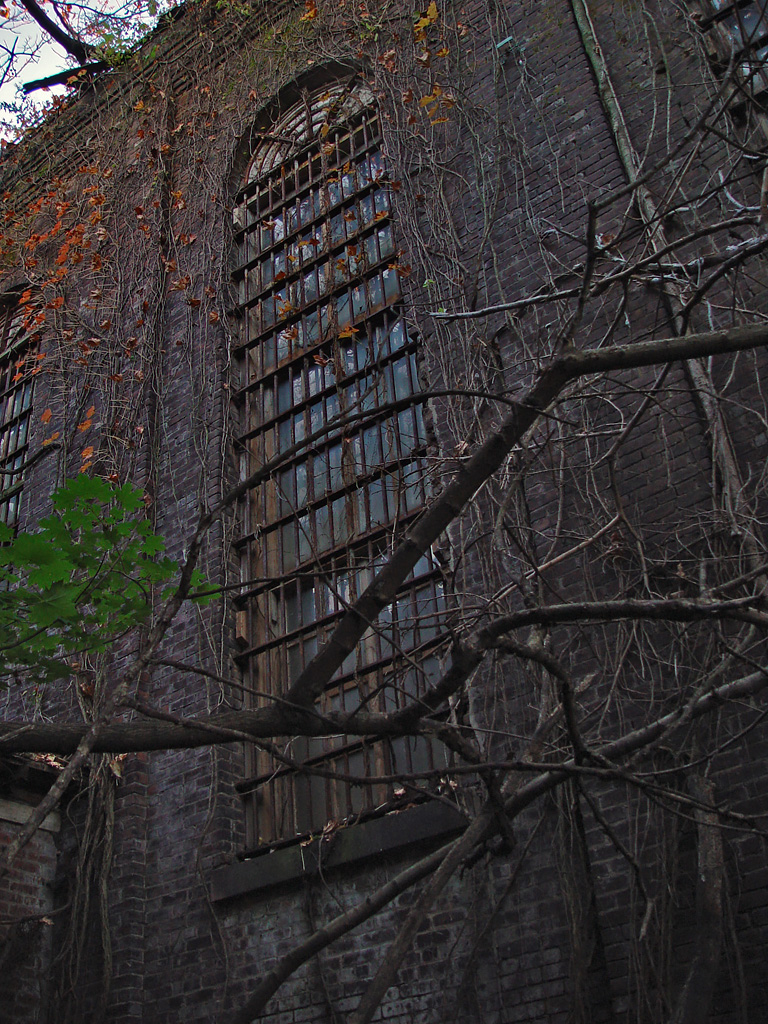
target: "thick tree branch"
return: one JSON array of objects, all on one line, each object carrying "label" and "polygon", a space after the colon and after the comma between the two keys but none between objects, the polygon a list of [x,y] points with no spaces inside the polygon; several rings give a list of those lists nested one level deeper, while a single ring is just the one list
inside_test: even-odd
[{"label": "thick tree branch", "polygon": [[[189,748],[231,742],[236,739],[264,739],[300,735],[313,736],[345,734],[384,737],[418,733],[420,719],[436,710],[457,691],[482,660],[485,651],[499,645],[499,638],[513,630],[533,625],[551,625],[624,619],[693,622],[726,617],[750,621],[757,618],[762,625],[768,625],[768,617],[750,609],[751,599],[746,598],[717,602],[702,602],[683,600],[585,602],[528,609],[498,619],[482,630],[474,642],[454,648],[452,663],[442,678],[422,698],[390,714],[357,712],[346,715],[319,715],[313,707],[307,709],[277,697],[273,706],[247,711],[230,711],[178,721],[132,722],[103,722],[91,750],[98,753],[116,753]],[[69,754],[75,751],[89,729],[86,724],[0,722],[0,748],[5,752],[38,752]]]},{"label": "thick tree branch", "polygon": [[94,61],[57,73],[42,79],[34,80],[24,83],[21,87],[23,94],[28,95],[39,89],[43,89],[60,84],[70,84],[73,78],[79,83],[86,80],[86,77],[108,69],[110,65],[104,61]]},{"label": "thick tree branch", "polygon": [[613,600],[553,605],[521,610],[495,620],[481,631],[481,639],[486,644],[512,630],[534,625],[547,627],[585,622],[614,621],[625,619],[641,619],[676,622],[700,621],[709,618],[734,618],[768,627],[768,616],[754,610],[754,605],[764,603],[760,598],[746,597],[730,601],[708,602],[687,599]]},{"label": "thick tree branch", "polygon": [[327,923],[304,942],[293,948],[261,981],[240,1011],[230,1018],[231,1024],[248,1024],[260,1015],[261,1011],[275,992],[301,965],[339,938],[367,920],[409,888],[434,871],[450,853],[459,840],[455,840],[411,865],[369,896],[361,903]]},{"label": "thick tree branch", "polygon": [[[384,907],[403,891],[440,867],[446,858],[451,857],[451,866],[455,868],[453,854],[459,845],[464,852],[468,847],[463,841],[471,828],[475,837],[474,821],[460,837],[405,871],[356,907],[334,919],[286,956],[260,984],[240,1013],[233,1018],[235,1024],[248,1024],[257,1017],[279,987],[302,963]],[[683,707],[596,749],[594,755],[606,761],[615,762],[649,746],[673,729],[684,717],[686,721],[706,714],[722,706],[724,702],[755,695],[768,686],[768,671],[756,673],[715,689]],[[520,785],[516,779],[514,791],[505,796],[504,810],[510,821],[542,796],[559,786],[575,773],[585,770],[572,759],[555,769],[547,770]],[[492,826],[483,818],[484,826],[477,825],[477,834],[484,836]],[[391,980],[392,974],[388,971],[381,981]]]},{"label": "thick tree branch", "polygon": [[[306,710],[272,708],[218,715],[201,720],[201,730],[164,723],[113,723],[104,718],[93,726],[73,725],[0,723],[0,746],[7,751],[36,751],[67,754],[78,749],[86,734],[90,734],[90,751],[116,752],[193,747],[216,742],[207,723],[218,729],[232,729],[260,738],[291,734],[320,735],[323,731],[311,706],[369,626],[394,598],[399,587],[421,556],[469,503],[480,486],[501,466],[512,448],[519,443],[544,411],[570,382],[590,374],[622,370],[755,348],[768,343],[768,325],[752,325],[727,330],[591,351],[566,351],[546,367],[504,422],[465,465],[435,503],[427,509],[356,604],[343,617],[327,644],[300,674],[287,695],[287,701]],[[129,692],[130,682],[146,667],[190,590],[191,579],[204,539],[212,523],[239,494],[239,487],[215,510],[205,514],[198,525],[177,588],[163,606],[140,657],[115,692],[118,699]],[[667,604],[666,617],[674,617],[674,606],[693,619],[696,602],[661,603],[654,614],[649,602],[644,615],[662,619],[662,606]],[[366,716],[366,734],[394,734],[393,723],[377,721],[383,716]],[[355,732],[361,732],[362,715],[348,722]],[[734,615],[740,602],[724,602]],[[525,618],[518,618],[513,625],[525,625]]]},{"label": "thick tree branch", "polygon": [[35,0],[20,0],[21,5],[40,27],[81,64],[85,64],[96,51],[95,47],[65,32],[62,27],[52,20],[38,4]]},{"label": "thick tree branch", "polygon": [[310,705],[318,698],[334,674],[355,648],[368,626],[395,597],[399,587],[420,558],[437,540],[450,523],[460,515],[479,489],[502,465],[513,447],[520,443],[539,417],[557,398],[568,384],[587,375],[624,370],[754,348],[768,343],[768,325],[754,325],[727,330],[596,350],[577,351],[568,348],[540,373],[538,379],[497,431],[493,433],[461,469],[439,498],[428,507],[395,550],[391,558],[352,608],[343,617],[329,640],[298,676],[287,694],[289,700]]},{"label": "thick tree branch", "polygon": [[[319,736],[317,720],[311,706],[383,608],[393,601],[398,589],[416,563],[472,499],[479,488],[493,475],[546,409],[557,399],[566,385],[585,376],[751,349],[768,344],[768,325],[763,324],[596,350],[566,350],[541,372],[537,381],[515,406],[498,431],[494,432],[414,525],[355,605],[345,614],[328,641],[300,674],[286,696],[287,701],[306,710],[285,711],[271,722],[277,731],[262,732],[275,709],[236,714],[236,721],[215,716],[210,723],[218,728],[229,728],[259,736],[300,733]],[[197,736],[193,729],[166,725],[114,725],[103,718],[93,730],[91,750],[118,752],[203,745],[212,741],[211,731],[203,728]],[[190,591],[192,577],[207,531],[218,516],[240,496],[242,485],[229,493],[217,508],[201,516],[177,588],[162,607],[144,649],[126,678],[134,679],[145,668]],[[81,726],[31,725],[20,731],[19,723],[1,723],[0,728],[3,749],[70,753],[78,747],[86,730]],[[124,696],[129,691],[122,684],[117,692]]]}]

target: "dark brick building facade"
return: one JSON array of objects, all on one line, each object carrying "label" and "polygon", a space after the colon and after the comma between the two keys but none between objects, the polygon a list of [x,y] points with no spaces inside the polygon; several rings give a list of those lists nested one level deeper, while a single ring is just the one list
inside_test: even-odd
[{"label": "dark brick building facade", "polygon": [[[205,536],[200,566],[222,599],[180,607],[117,719],[176,724],[277,703],[406,533],[557,355],[763,323],[766,310],[762,4],[471,0],[414,10],[390,4],[193,4],[169,14],[132,59],[94,79],[1,159],[6,395],[34,386],[3,419],[5,487],[21,529],[34,529],[56,484],[82,470],[144,487],[148,515],[172,558],[184,561],[201,514],[279,454],[281,466],[230,503]],[[363,902],[478,819],[488,787],[500,814],[431,905],[375,1019],[410,1022],[762,1021],[768,1008],[765,734],[763,684],[767,424],[762,347],[745,352],[623,369],[568,384],[419,559],[411,577],[317,697],[317,714],[331,716],[362,704],[382,717],[427,699],[462,645],[484,654],[418,735],[373,739],[278,732],[274,748],[236,742],[98,755],[69,790],[58,820],[27,847],[17,871],[37,879],[36,896],[7,878],[2,915],[14,992],[10,1021],[238,1021],[262,978],[327,922]],[[279,1024],[349,1020],[417,898],[410,888],[299,967],[265,1006],[262,1019]],[[147,636],[122,639],[106,661],[78,666],[71,686],[8,690],[5,720],[89,721]]]}]

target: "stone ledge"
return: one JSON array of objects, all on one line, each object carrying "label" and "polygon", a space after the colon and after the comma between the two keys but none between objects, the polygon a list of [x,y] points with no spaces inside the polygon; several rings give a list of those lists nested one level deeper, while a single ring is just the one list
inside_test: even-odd
[{"label": "stone ledge", "polygon": [[[28,804],[11,800],[0,798],[0,821],[25,825],[33,812],[34,808]],[[55,833],[60,830],[60,817],[58,812],[50,812],[39,827],[43,830]]]},{"label": "stone ledge", "polygon": [[215,870],[210,876],[212,901],[223,901],[292,881],[325,872],[379,855],[396,852],[410,846],[458,833],[466,826],[466,820],[460,812],[441,802],[433,802],[338,830],[330,839],[314,839],[307,846],[296,845],[261,854],[242,862]]}]

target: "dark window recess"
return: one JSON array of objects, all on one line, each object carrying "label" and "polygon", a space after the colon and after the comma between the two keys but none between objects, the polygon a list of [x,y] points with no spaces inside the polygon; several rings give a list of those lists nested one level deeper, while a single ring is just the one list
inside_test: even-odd
[{"label": "dark window recess", "polygon": [[15,301],[5,301],[0,306],[0,522],[15,529],[18,521],[24,469],[28,456],[28,446],[31,424],[34,377],[37,371],[37,336],[32,333],[31,320],[35,313],[26,305],[20,305]]},{"label": "dark window recess", "polygon": [[[239,361],[243,432],[240,438],[243,478],[255,467],[318,434],[242,504],[239,550],[241,585],[238,630],[245,679],[255,707],[270,700],[258,693],[281,694],[328,635],[342,613],[359,596],[388,555],[393,537],[425,504],[426,442],[417,372],[416,341],[404,318],[391,210],[392,184],[382,157],[378,117],[361,91],[337,89],[306,98],[283,117],[255,158],[235,212],[240,261],[235,276],[244,327]],[[443,608],[441,575],[430,556],[425,556],[397,597],[327,688],[318,705],[321,711],[351,711],[363,702],[372,710],[387,712],[419,697],[438,674],[436,643]],[[251,753],[251,777],[240,785],[247,804],[250,842],[256,846],[303,835],[356,816],[369,814],[393,798],[391,785],[367,786],[301,772],[255,748]],[[374,776],[435,768],[440,755],[426,739],[368,743],[342,737],[294,740],[282,751],[288,761],[353,776]]]},{"label": "dark window recess", "polygon": [[742,0],[704,0],[705,26],[709,31],[718,51],[723,59],[729,59],[733,53],[744,88],[753,96],[765,93],[768,88],[768,0],[756,0],[749,2]]}]

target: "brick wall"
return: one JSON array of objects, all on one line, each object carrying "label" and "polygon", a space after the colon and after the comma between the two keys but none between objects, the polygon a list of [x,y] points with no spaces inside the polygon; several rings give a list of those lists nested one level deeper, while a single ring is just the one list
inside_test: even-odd
[{"label": "brick wall", "polygon": [[[57,866],[57,835],[60,829],[60,815],[54,812],[45,821],[34,837],[16,859],[12,868],[0,884],[0,1020],[22,1024],[39,1020],[40,1012],[48,1003],[48,967],[53,949],[54,908],[53,889]],[[15,839],[25,824],[34,805],[28,796],[8,793],[0,798],[0,846],[4,847]]]},{"label": "brick wall", "polygon": [[[159,35],[143,67],[110,76],[5,161],[5,179],[24,182],[54,164],[57,147],[73,167],[94,159],[92,139],[101,139],[116,195],[131,198],[108,223],[104,258],[121,257],[129,280],[113,301],[116,338],[140,336],[140,358],[119,356],[123,405],[139,411],[115,464],[147,486],[154,525],[178,559],[202,507],[214,504],[234,477],[228,344],[239,331],[226,293],[231,242],[229,214],[255,114],[308,66],[287,44],[264,49],[259,17],[234,29],[201,6]],[[568,2],[465,5],[461,19],[463,128],[429,138],[432,165],[417,167],[401,124],[400,89],[424,71],[408,64],[382,86],[390,159],[403,168],[398,231],[406,248],[413,238],[412,308],[422,330],[424,375],[428,383],[519,392],[554,345],[558,327],[536,308],[511,321],[498,314],[476,327],[435,325],[429,280],[482,306],[578,281],[571,268],[583,259],[586,202],[624,184],[626,173]],[[515,849],[485,856],[451,880],[382,1005],[378,1019],[407,1024],[662,1020],[670,1013],[668,990],[679,990],[695,933],[695,834],[687,820],[659,814],[654,801],[623,786],[594,784],[590,804],[568,792],[546,799],[517,819]],[[396,852],[224,902],[211,899],[211,872],[235,861],[246,840],[236,783],[243,773],[242,753],[236,745],[128,756],[115,789],[114,855],[109,887],[112,963],[109,1020],[208,1022],[235,1012],[264,972],[320,923],[358,902],[409,863],[410,853]],[[645,551],[670,588],[710,525],[711,450],[685,372],[676,367],[640,424],[625,440],[611,469],[628,516],[644,531]],[[639,5],[594,4],[630,132],[650,158],[681,133],[704,101],[703,68],[677,5],[660,4],[655,37]],[[760,838],[746,826],[726,835],[729,876],[725,954],[713,1018],[720,1023],[762,1019],[768,1007],[760,975],[768,925],[768,887]],[[162,658],[207,669],[217,679],[158,664],[143,681],[140,696],[162,712],[188,717],[242,704],[230,607],[183,610],[164,639]],[[353,1008],[414,899],[410,892],[298,971],[268,1006],[269,1024],[336,1023]],[[599,459],[611,441],[575,455],[563,488],[557,484],[559,448],[543,454],[528,488],[530,543],[543,561],[550,542],[580,538],[605,521],[612,480]],[[523,564],[520,552],[496,537],[509,477],[453,526],[447,549],[460,606],[502,589]],[[501,658],[479,674],[469,703],[472,725],[502,732],[489,751],[517,756],[535,716],[536,679],[527,669]],[[758,770],[767,739],[758,722],[745,746],[727,744],[753,721],[724,716],[702,740],[725,744],[716,766],[719,792],[745,815],[765,809],[765,782]],[[548,597],[630,590],[643,570],[629,535],[606,540],[602,561],[581,555],[562,562],[547,579]],[[759,473],[767,438],[759,417],[762,355],[749,355],[722,370],[734,440],[747,479]],[[16,1020],[34,1020],[50,930],[40,919],[7,930]],[[41,831],[20,860],[2,919],[48,911],[55,868],[53,833]],[[596,438],[631,420],[657,376],[652,370],[619,376],[589,394],[587,422]],[[430,413],[437,449],[448,456],[498,421],[499,409],[434,401]],[[650,282],[630,293],[618,336],[624,343],[670,332],[672,318],[664,295]],[[674,640],[661,636],[656,663],[639,666],[625,721],[642,721],[644,684],[657,686],[670,702],[678,679],[664,659]],[[555,636],[575,666],[588,672],[619,645],[618,632],[605,628],[598,649],[564,631]],[[41,463],[25,492],[28,523],[35,522],[67,460]],[[230,582],[226,551],[233,525],[228,520],[211,534],[204,558],[209,579]],[[588,312],[582,338],[598,342],[616,318],[616,308],[599,304]],[[721,150],[709,139],[685,197],[714,172]],[[65,692],[49,695],[46,713],[73,717],[74,700]],[[94,284],[85,273],[72,279],[73,307],[86,302]],[[352,59],[347,35],[322,40],[328,55]],[[655,960],[638,951],[638,939],[661,935]],[[599,228],[617,231],[626,211],[611,209]],[[531,440],[531,448],[557,433],[550,422]],[[40,409],[57,401],[41,378]],[[648,74],[664,50],[667,70]],[[188,272],[192,290],[172,286]],[[575,400],[558,411],[576,416]]]}]

